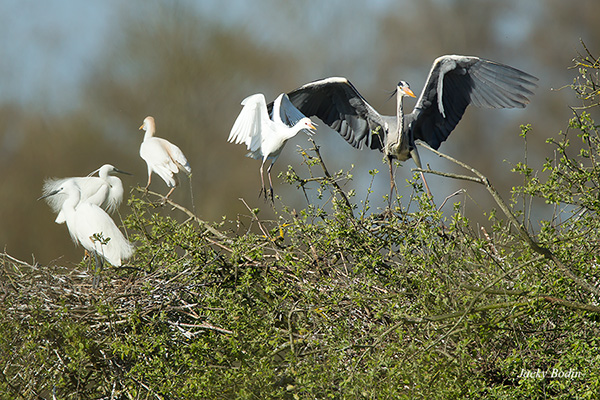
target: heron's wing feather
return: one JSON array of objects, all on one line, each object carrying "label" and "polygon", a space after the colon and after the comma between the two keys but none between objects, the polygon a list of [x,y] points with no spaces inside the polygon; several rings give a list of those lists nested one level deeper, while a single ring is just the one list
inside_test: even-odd
[{"label": "heron's wing feather", "polygon": [[414,140],[418,139],[426,142],[432,147],[436,149],[445,141],[462,117],[469,103],[479,107],[494,108],[521,108],[528,104],[537,80],[534,76],[504,64],[469,56],[448,55],[440,57],[434,61],[423,90],[412,113],[405,118],[405,125],[412,130]]},{"label": "heron's wing feather", "polygon": [[373,149],[382,149],[386,133],[384,119],[362,96],[346,78],[338,77],[332,77],[308,83],[288,93],[289,101],[306,117],[316,116],[342,136],[348,143],[357,148],[361,148],[365,145]]}]

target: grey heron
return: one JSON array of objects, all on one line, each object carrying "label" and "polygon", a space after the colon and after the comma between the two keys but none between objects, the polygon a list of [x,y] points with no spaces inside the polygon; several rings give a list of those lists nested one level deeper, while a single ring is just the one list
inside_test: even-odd
[{"label": "grey heron", "polygon": [[352,146],[359,149],[364,146],[383,152],[389,161],[391,186],[390,201],[395,184],[392,167],[392,160],[405,161],[411,157],[419,169],[422,164],[414,141],[421,140],[436,150],[445,141],[461,119],[468,105],[490,108],[522,108],[526,106],[538,79],[529,74],[507,65],[473,56],[447,55],[438,58],[434,61],[423,89],[411,113],[405,115],[403,109],[403,96],[414,96],[407,83],[402,80],[397,87],[397,108],[395,116],[382,115],[372,107],[345,77],[332,77],[308,83],[288,93],[290,101],[306,116],[316,116],[337,132]]},{"label": "grey heron", "polygon": [[245,144],[248,150],[247,156],[256,159],[262,159],[260,170],[262,188],[259,195],[264,193],[266,199],[267,193],[264,181],[263,170],[265,163],[269,158],[271,162],[267,170],[270,185],[269,192],[271,201],[273,201],[273,189],[271,175],[271,170],[287,141],[303,130],[310,135],[316,128],[310,119],[306,117],[293,106],[286,94],[280,94],[272,104],[272,119],[269,115],[264,94],[258,93],[245,98],[242,102],[243,107],[230,132],[228,142],[239,144]]},{"label": "grey heron", "polygon": [[178,185],[179,181],[176,175],[180,172],[185,171],[189,177],[192,172],[191,168],[185,156],[179,147],[162,138],[154,136],[156,129],[155,121],[152,116],[148,116],[144,120],[139,129],[145,131],[144,139],[140,147],[140,156],[146,162],[148,171],[148,181],[145,190],[148,190],[151,183],[151,177],[153,172],[160,176],[170,189],[164,199],[168,198]]},{"label": "grey heron", "polygon": [[[44,182],[43,191],[44,196],[54,192],[68,181],[73,181],[80,191],[80,201],[91,203],[101,207],[109,213],[113,212],[118,208],[122,201],[124,191],[122,182],[118,177],[110,175],[112,173],[118,173],[130,175],[130,173],[120,170],[110,164],[106,164],[84,177],[74,177],[55,179],[48,179]],[[45,198],[54,212],[58,213],[55,223],[61,224],[65,222],[65,216],[62,210],[63,203],[66,199],[66,194],[58,195]],[[92,175],[98,172],[98,177]]]}]

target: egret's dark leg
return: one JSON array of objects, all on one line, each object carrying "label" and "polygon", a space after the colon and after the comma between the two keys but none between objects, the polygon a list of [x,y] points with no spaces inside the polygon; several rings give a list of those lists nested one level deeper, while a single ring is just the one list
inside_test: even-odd
[{"label": "egret's dark leg", "polygon": [[100,271],[102,270],[103,262],[103,261],[102,257],[99,257],[96,251],[94,251],[95,265],[95,267],[93,271],[93,276],[92,285],[94,289],[98,286],[99,280]]},{"label": "egret's dark leg", "polygon": [[267,194],[264,181],[263,169],[266,159],[263,159],[263,160],[260,167],[261,185],[261,189],[259,193],[259,197],[264,194],[266,200],[267,196]]},{"label": "egret's dark leg", "polygon": [[273,166],[274,162],[273,160],[267,170],[269,180],[270,188],[270,199],[272,203],[274,199],[274,194],[271,176],[271,170]]}]

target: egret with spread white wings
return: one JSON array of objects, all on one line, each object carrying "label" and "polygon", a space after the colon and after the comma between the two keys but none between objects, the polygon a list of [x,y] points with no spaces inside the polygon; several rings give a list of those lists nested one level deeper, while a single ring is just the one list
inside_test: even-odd
[{"label": "egret with spread white wings", "polygon": [[[130,175],[130,173],[120,170],[109,164],[105,164],[85,177],[74,177],[55,179],[56,178],[47,179],[44,183],[43,190],[43,194],[47,195],[55,191],[61,187],[68,181],[74,182],[80,191],[80,201],[85,201],[96,205],[104,209],[109,213],[113,213],[120,205],[122,201],[124,191],[122,182],[118,177],[110,175],[112,173],[118,173]],[[63,204],[67,197],[65,193],[46,197],[46,200],[54,212],[58,214],[54,222],[61,224],[65,222],[65,216],[62,210]],[[98,172],[98,177],[92,175]]]},{"label": "egret with spread white wings", "polygon": [[231,130],[228,141],[237,144],[245,144],[249,152],[247,156],[256,159],[262,159],[260,171],[262,185],[260,194],[267,195],[263,174],[263,168],[266,161],[271,160],[267,172],[270,186],[269,193],[271,201],[273,200],[273,189],[271,175],[271,170],[287,141],[303,130],[310,135],[316,128],[310,119],[302,114],[290,101],[286,94],[282,94],[277,97],[273,104],[272,118],[270,118],[264,95],[259,93],[249,96],[242,101],[243,108],[236,120]]},{"label": "egret with spread white wings", "polygon": [[461,119],[468,105],[490,108],[522,108],[527,105],[538,78],[510,66],[473,56],[447,55],[437,58],[433,63],[423,90],[412,112],[405,115],[403,109],[403,96],[415,97],[406,82],[402,81],[397,86],[397,110],[394,116],[382,115],[372,107],[346,78],[335,77],[314,81],[288,93],[289,99],[304,115],[317,117],[339,133],[349,144],[359,149],[364,146],[382,151],[388,159],[390,167],[390,185],[393,192],[394,184],[392,165],[393,158],[402,161],[412,158],[420,169],[422,164],[414,141],[423,141],[436,150],[445,141]]},{"label": "egret with spread white wings", "polygon": [[140,147],[140,157],[146,161],[148,172],[148,181],[145,190],[150,186],[152,173],[154,172],[162,178],[170,189],[164,199],[168,198],[170,195],[179,184],[177,176],[178,172],[185,171],[189,177],[192,172],[191,168],[183,152],[175,145],[164,139],[154,136],[156,129],[154,117],[149,116],[144,119],[142,126],[138,129],[145,131],[144,139]]}]

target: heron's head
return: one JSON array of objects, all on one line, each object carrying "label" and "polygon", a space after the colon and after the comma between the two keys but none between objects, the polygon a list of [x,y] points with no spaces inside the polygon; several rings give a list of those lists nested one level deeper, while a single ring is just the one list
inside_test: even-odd
[{"label": "heron's head", "polygon": [[398,93],[402,96],[416,97],[414,93],[410,88],[410,85],[405,81],[400,81],[397,86],[396,93]]}]

